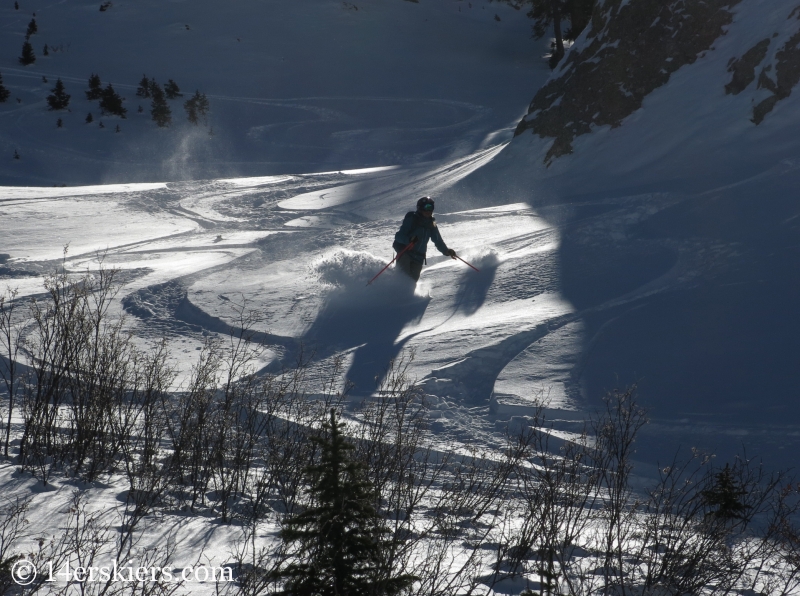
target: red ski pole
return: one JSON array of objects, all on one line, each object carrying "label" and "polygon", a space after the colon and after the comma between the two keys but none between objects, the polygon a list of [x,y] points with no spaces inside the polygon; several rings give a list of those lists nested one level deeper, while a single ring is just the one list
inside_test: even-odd
[{"label": "red ski pole", "polygon": [[390,261],[383,269],[366,284],[368,286],[376,279],[403,254],[414,246],[414,242],[411,242]]},{"label": "red ski pole", "polygon": [[477,272],[479,272],[479,270],[475,267],[460,257],[456,255],[457,260],[458,259],[473,269]]}]

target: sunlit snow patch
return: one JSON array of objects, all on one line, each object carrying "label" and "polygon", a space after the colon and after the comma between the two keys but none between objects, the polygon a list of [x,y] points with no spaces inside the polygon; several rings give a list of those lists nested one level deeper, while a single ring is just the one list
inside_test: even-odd
[{"label": "sunlit snow patch", "polygon": [[373,255],[367,252],[342,249],[337,249],[320,257],[312,266],[320,281],[331,287],[344,287],[364,285],[386,264]]},{"label": "sunlit snow patch", "polygon": [[[458,255],[464,261],[479,270],[494,268],[498,266],[501,262],[501,256],[496,249],[489,247],[481,247],[474,249],[469,249],[463,252],[459,252]],[[461,268],[468,268],[468,265],[460,260],[453,260],[449,258],[445,258],[444,260],[429,266],[422,272],[455,266]]]},{"label": "sunlit snow patch", "polygon": [[343,225],[348,225],[352,223],[350,220],[334,214],[322,214],[305,216],[288,221],[284,225],[288,227],[311,228],[331,229],[339,227]]},{"label": "sunlit snow patch", "polygon": [[483,247],[478,249],[468,250],[463,253],[462,258],[474,266],[479,269],[484,268],[495,267],[499,265],[501,261],[499,252],[491,247]]},{"label": "sunlit snow patch", "polygon": [[391,266],[369,285],[367,285],[388,263],[367,252],[344,249],[337,249],[320,257],[312,266],[313,273],[323,285],[331,289],[337,289],[339,294],[345,292],[355,297],[360,296],[375,298],[391,298],[404,294],[410,296],[414,291],[414,283],[408,276]]},{"label": "sunlit snow patch", "polygon": [[29,199],[80,196],[134,192],[139,192],[167,188],[167,183],[131,183],[129,184],[114,184],[90,186],[62,187],[16,187],[0,186],[0,200]]},{"label": "sunlit snow patch", "polygon": [[241,178],[219,179],[218,182],[225,183],[244,188],[247,187],[255,187],[275,184],[290,180],[294,177],[286,175],[279,175],[277,176],[265,176]]},{"label": "sunlit snow patch", "polygon": [[392,166],[384,166],[374,167],[355,169],[335,171],[330,171],[311,174],[307,174],[310,176],[317,176],[337,174],[348,175],[358,175],[382,172],[383,171],[389,171],[397,169],[401,166],[397,165],[394,165]]}]

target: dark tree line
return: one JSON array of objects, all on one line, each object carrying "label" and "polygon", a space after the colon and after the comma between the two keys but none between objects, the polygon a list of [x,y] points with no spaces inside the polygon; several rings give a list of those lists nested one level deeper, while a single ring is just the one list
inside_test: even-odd
[{"label": "dark tree line", "polygon": [[555,67],[563,57],[565,52],[565,41],[574,41],[590,22],[594,8],[597,0],[504,0],[516,7],[529,6],[527,15],[534,21],[533,28],[533,33],[536,38],[543,38],[552,27],[553,41],[550,62],[551,69]]},{"label": "dark tree line", "polygon": [[[163,89],[156,80],[144,76],[137,89],[137,96],[151,99],[151,118],[160,127],[168,127],[172,122],[172,112],[167,100],[172,100],[184,97],[177,83],[170,78]],[[85,92],[86,100],[99,101],[99,107],[102,114],[126,118],[127,110],[123,105],[124,99],[109,82],[104,88],[99,75],[92,73],[88,80],[88,86]],[[194,95],[184,103],[188,121],[196,126],[200,120],[206,121],[209,110],[209,103],[205,95],[196,90]],[[71,96],[67,92],[60,77],[46,99],[50,110],[62,110],[68,108]],[[26,40],[20,62],[26,65],[35,62],[32,46]],[[2,76],[0,76],[0,102],[5,102],[11,94],[2,84]],[[87,123],[93,122],[91,114],[86,119]]]},{"label": "dark tree line", "polygon": [[[151,99],[151,118],[160,127],[168,127],[172,121],[172,112],[167,100],[173,100],[184,96],[177,83],[171,79],[162,88],[155,79],[143,75],[138,85],[136,95],[144,99]],[[202,120],[206,121],[209,109],[209,103],[205,95],[196,90],[194,95],[183,104],[189,122],[196,125]]]}]

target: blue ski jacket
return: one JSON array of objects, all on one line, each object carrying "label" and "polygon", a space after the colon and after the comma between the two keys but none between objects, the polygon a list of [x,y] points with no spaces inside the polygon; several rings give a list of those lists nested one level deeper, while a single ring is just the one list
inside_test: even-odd
[{"label": "blue ski jacket", "polygon": [[399,253],[411,242],[411,238],[415,236],[419,239],[408,253],[413,260],[421,263],[425,260],[428,241],[433,240],[435,246],[443,255],[449,255],[449,251],[440,234],[433,217],[429,218],[415,212],[408,212],[404,218],[400,228],[395,235],[393,246],[394,250]]}]

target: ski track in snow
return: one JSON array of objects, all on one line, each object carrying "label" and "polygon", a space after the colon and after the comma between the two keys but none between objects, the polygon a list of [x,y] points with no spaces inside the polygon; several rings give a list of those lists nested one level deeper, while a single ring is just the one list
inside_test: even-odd
[{"label": "ski track in snow", "polygon": [[[428,261],[417,288],[391,267],[369,287],[365,284],[392,256],[391,243],[398,224],[418,195],[440,192],[493,158],[504,146],[497,146],[448,162],[419,166],[367,169],[363,171],[109,187],[17,189],[3,205],[0,235],[16,240],[1,247],[10,257],[5,264],[3,284],[19,288],[22,297],[42,293],[42,275],[62,263],[64,245],[70,243],[64,266],[75,272],[96,268],[100,250],[106,265],[125,270],[128,282],[115,309],[126,314],[143,342],[167,335],[177,362],[186,374],[206,336],[238,330],[238,308],[261,314],[254,339],[268,348],[263,365],[270,372],[291,364],[302,350],[311,350],[320,364],[340,355],[348,364],[347,376],[354,384],[353,401],[370,395],[390,360],[415,355],[409,371],[429,393],[467,416],[461,423],[450,421],[454,437],[481,426],[472,416],[478,414],[487,424],[530,413],[535,400],[547,400],[550,415],[563,430],[586,413],[587,404],[581,391],[581,364],[593,345],[582,327],[585,314],[560,296],[558,254],[562,230],[559,214],[517,203],[472,209],[453,209],[443,200],[437,204],[437,220],[445,241],[481,271],[442,256],[430,245]],[[702,264],[688,249],[675,266],[661,276],[590,310],[613,309],[690,282]],[[653,213],[677,200],[671,196],[650,196],[609,201],[628,205],[624,218],[636,217],[630,204],[639,200],[641,212]],[[586,235],[617,224],[613,208],[578,220]],[[47,242],[37,234],[10,234],[28,223],[46,221],[50,231]]]}]

